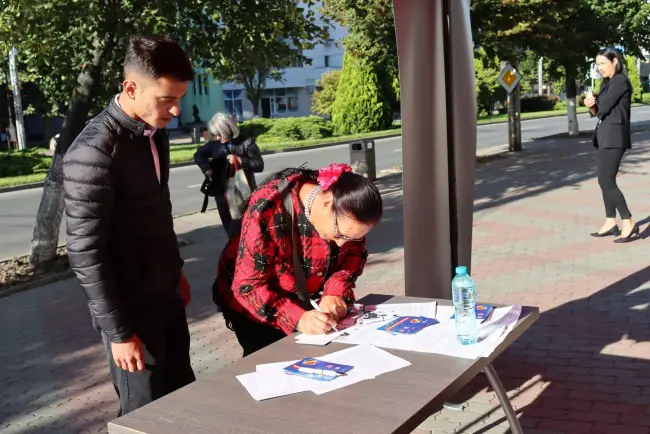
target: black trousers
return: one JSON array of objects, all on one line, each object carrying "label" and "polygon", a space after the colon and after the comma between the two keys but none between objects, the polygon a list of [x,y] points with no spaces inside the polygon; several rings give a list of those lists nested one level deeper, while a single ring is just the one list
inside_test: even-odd
[{"label": "black trousers", "polygon": [[250,319],[239,313],[226,308],[228,312],[224,312],[229,327],[234,331],[238,341],[243,349],[243,358],[286,337],[286,334],[280,330]]},{"label": "black trousers", "polygon": [[103,332],[102,337],[108,354],[109,366],[114,386],[119,398],[120,404],[119,416],[126,414],[159,398],[191,383],[196,379],[191,366],[189,353],[190,349],[190,336],[184,307],[180,300],[162,306],[136,312],[132,312],[135,333],[143,342],[145,349],[145,371],[132,373],[117,367],[113,359],[110,340]]},{"label": "black trousers", "polygon": [[606,218],[616,218],[616,210],[622,219],[630,219],[631,215],[624,197],[616,182],[616,178],[625,149],[606,148],[600,147],[597,152],[597,170],[598,180],[602,193],[605,209]]}]

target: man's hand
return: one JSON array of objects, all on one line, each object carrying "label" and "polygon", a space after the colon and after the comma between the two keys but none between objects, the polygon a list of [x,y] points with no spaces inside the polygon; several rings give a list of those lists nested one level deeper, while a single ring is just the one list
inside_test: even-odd
[{"label": "man's hand", "polygon": [[297,326],[297,330],[306,334],[323,334],[328,332],[336,325],[336,321],[331,318],[328,314],[314,310],[306,311],[302,316]]},{"label": "man's hand", "polygon": [[234,165],[236,161],[237,164],[241,164],[241,158],[232,154],[231,154],[227,156],[227,160],[229,163]]},{"label": "man's hand", "polygon": [[111,351],[116,365],[123,370],[128,370],[129,372],[144,371],[145,367],[145,354],[144,347],[140,339],[135,335],[124,343],[111,343]]},{"label": "man's hand", "polygon": [[211,178],[213,174],[213,170],[211,169],[209,169],[205,171],[204,174],[206,178]]},{"label": "man's hand", "polygon": [[338,321],[344,318],[347,314],[347,305],[342,297],[338,296],[323,296],[320,301],[319,306],[324,313],[328,313],[332,316],[334,320]]}]

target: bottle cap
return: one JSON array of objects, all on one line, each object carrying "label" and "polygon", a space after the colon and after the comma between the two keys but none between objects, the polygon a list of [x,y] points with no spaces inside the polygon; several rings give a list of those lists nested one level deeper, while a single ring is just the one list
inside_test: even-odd
[{"label": "bottle cap", "polygon": [[456,274],[467,274],[467,267],[465,266],[459,266],[455,268]]}]

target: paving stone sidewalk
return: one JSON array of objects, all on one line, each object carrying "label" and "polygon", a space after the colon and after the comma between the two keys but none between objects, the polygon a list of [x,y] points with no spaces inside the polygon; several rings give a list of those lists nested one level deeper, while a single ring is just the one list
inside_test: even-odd
[{"label": "paving stone sidewalk", "polygon": [[[478,166],[475,209],[473,273],[481,300],[539,305],[543,312],[539,322],[495,365],[519,412],[526,433],[650,433],[650,333],[647,290],[650,277],[650,240],[615,246],[610,239],[594,239],[587,235],[601,224],[602,206],[595,174],[595,155],[587,138],[546,140],[526,144],[526,151]],[[0,299],[0,434],[106,432],[106,422],[114,418],[117,406],[99,336],[91,328],[83,294],[74,280],[67,280]],[[239,358],[242,351],[215,311],[209,294],[217,257],[225,241],[215,212],[184,217],[176,220],[177,232],[193,243],[182,250],[194,296],[188,312],[192,336],[192,362],[199,377],[214,372]],[[372,254],[358,292],[404,293],[401,177],[389,176],[380,181],[386,204],[386,216],[369,240]],[[495,397],[483,378],[476,379],[453,400],[466,406],[462,412],[439,411],[420,427],[436,433],[508,433],[507,425]],[[650,163],[650,132],[635,132],[635,150],[625,157],[624,172],[619,180],[633,212],[646,230],[650,207],[645,195]]]}]

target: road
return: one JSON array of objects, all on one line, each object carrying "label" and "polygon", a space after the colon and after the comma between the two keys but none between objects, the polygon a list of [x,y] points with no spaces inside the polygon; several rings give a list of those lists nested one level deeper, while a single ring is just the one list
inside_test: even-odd
[{"label": "road", "polygon": [[[42,189],[34,189],[0,194],[0,260],[14,256],[26,254],[28,250]],[[295,167],[305,163],[310,167],[318,168],[336,161],[345,161],[348,157],[348,145],[340,145],[331,147],[286,153],[274,154],[265,156],[265,171],[257,176],[258,181],[275,171],[288,167]],[[170,184],[174,211],[176,215],[199,211],[203,198],[198,191],[203,177],[195,166],[171,169]],[[559,117],[522,121],[522,139],[525,141],[565,132],[567,131],[567,118],[563,116]],[[402,137],[376,140],[376,159],[377,171],[402,165]],[[478,126],[478,148],[483,149],[507,143],[507,124],[496,124]],[[644,106],[632,109],[632,122],[650,121],[650,107]],[[580,129],[584,131],[594,129],[595,121],[583,113],[579,118]],[[64,242],[65,233],[62,225],[59,242]]]}]

